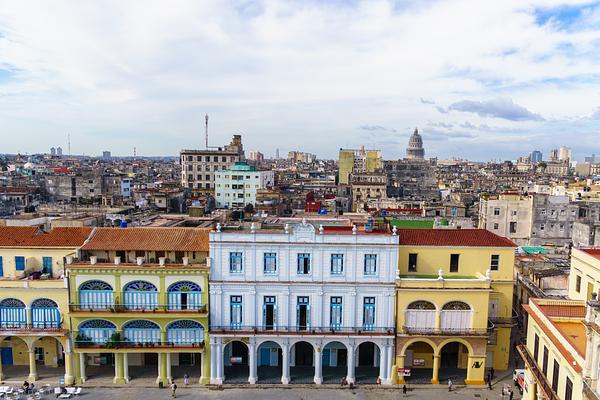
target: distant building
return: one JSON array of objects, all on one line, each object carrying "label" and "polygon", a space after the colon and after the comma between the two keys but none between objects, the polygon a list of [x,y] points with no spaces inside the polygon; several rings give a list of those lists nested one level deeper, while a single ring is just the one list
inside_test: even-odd
[{"label": "distant building", "polygon": [[288,153],[288,160],[289,160],[293,162],[310,163],[314,162],[316,159],[316,155],[314,154],[297,151],[291,151],[289,152]]},{"label": "distant building", "polygon": [[215,174],[215,197],[217,207],[222,208],[226,207],[231,208],[242,208],[249,204],[255,205],[257,192],[260,189],[265,189],[274,186],[274,175],[273,171],[259,171],[254,167],[242,162],[237,162],[229,169]]},{"label": "distant building", "polygon": [[350,183],[350,174],[374,172],[383,168],[381,150],[365,150],[363,145],[360,149],[340,149],[339,154],[339,183],[346,185]]},{"label": "distant building", "polygon": [[368,200],[380,200],[386,198],[386,175],[381,172],[373,172],[369,173],[360,173],[352,174],[351,179],[351,185],[353,205],[353,211],[357,211],[364,208],[365,204],[368,204]]},{"label": "distant building", "polygon": [[559,160],[562,161],[570,161],[572,158],[572,149],[564,146],[559,149]]},{"label": "distant building", "polygon": [[50,152],[50,153],[52,156],[56,156],[56,149],[55,147],[51,147]]},{"label": "distant building", "polygon": [[538,150],[533,150],[530,155],[530,159],[531,163],[538,163],[542,161],[543,160],[543,156],[542,152]]},{"label": "distant building", "polygon": [[112,158],[111,153],[110,151],[103,151],[102,156],[103,159],[107,160]]},{"label": "distant building", "polygon": [[250,150],[248,159],[252,161],[263,161],[264,159],[264,154],[259,151],[251,151]]},{"label": "distant building", "polygon": [[423,143],[422,138],[418,132],[418,128],[415,128],[413,135],[410,137],[407,149],[406,150],[406,159],[424,159],[425,151],[423,147]]},{"label": "distant building", "polygon": [[559,160],[559,150],[557,149],[552,149],[550,153],[550,161],[554,161],[555,162]]},{"label": "distant building", "polygon": [[57,147],[56,151],[56,155],[58,156],[62,156],[63,154],[62,148],[61,147]]},{"label": "distant building", "polygon": [[180,157],[182,170],[181,179],[181,185],[197,192],[213,192],[215,187],[215,173],[218,171],[223,171],[229,168],[237,162],[244,160],[244,152],[242,142],[241,135],[234,135],[230,144],[223,147],[204,149],[206,150],[181,150]]}]

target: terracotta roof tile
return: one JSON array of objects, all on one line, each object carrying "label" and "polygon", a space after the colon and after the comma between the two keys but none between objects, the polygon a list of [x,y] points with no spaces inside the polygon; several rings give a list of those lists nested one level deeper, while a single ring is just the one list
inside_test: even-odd
[{"label": "terracotta roof tile", "polygon": [[81,248],[84,250],[110,250],[133,251],[137,250],[156,251],[203,251],[208,252],[209,246],[209,229],[197,228],[142,227],[136,227],[134,228],[97,228],[90,240]]},{"label": "terracotta roof tile", "polygon": [[45,232],[34,226],[32,227],[0,227],[0,247],[80,247],[90,235],[92,228],[66,227],[57,227],[48,232]]},{"label": "terracotta roof tile", "polygon": [[579,250],[595,258],[600,259],[600,248],[579,248]]},{"label": "terracotta roof tile", "polygon": [[400,239],[400,245],[425,246],[444,246],[467,247],[517,247],[517,245],[510,240],[483,229],[398,229],[398,235]]}]

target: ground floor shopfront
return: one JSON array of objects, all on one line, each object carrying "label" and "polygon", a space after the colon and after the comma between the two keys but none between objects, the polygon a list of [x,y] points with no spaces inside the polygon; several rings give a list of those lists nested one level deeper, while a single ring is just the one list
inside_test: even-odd
[{"label": "ground floor shopfront", "polygon": [[211,373],[210,380],[211,384],[236,383],[313,383],[317,384],[328,383],[339,383],[343,378],[349,383],[376,383],[379,377],[383,384],[391,384],[391,371],[393,360],[393,336],[375,336],[361,335],[353,336],[331,335],[257,335],[227,334],[221,335],[212,333],[211,338]]}]

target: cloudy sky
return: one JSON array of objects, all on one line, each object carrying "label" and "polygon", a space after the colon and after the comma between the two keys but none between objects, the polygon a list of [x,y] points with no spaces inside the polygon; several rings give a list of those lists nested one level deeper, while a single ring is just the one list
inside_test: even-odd
[{"label": "cloudy sky", "polygon": [[386,159],[402,158],[409,135],[416,126],[423,134],[427,156],[467,158],[477,160],[510,159],[540,148],[546,157],[553,146],[570,145],[577,160],[600,150],[600,2],[585,1],[533,0],[371,1],[334,0],[198,1],[50,1],[0,0],[0,152],[47,152],[52,145],[66,148],[67,134],[71,133],[73,153],[98,154],[105,149],[119,155],[131,155],[135,146],[141,155],[176,155],[181,148],[203,147],[204,113],[210,114],[210,144],[223,145],[235,133],[242,133],[246,150],[259,149],[268,155],[298,149],[333,158],[340,147],[382,148]]}]

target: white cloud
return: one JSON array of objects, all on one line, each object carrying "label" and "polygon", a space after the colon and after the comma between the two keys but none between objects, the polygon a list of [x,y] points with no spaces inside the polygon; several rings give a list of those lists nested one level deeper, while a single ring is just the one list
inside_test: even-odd
[{"label": "white cloud", "polygon": [[[450,123],[451,113],[439,115],[434,104],[452,104],[464,99],[507,98],[550,119],[561,115],[558,105],[568,96],[570,113],[584,115],[600,101],[596,83],[565,84],[573,80],[600,75],[596,57],[600,28],[588,22],[578,31],[564,31],[551,24],[537,25],[534,10],[568,3],[543,0],[484,2],[477,0],[409,2],[397,9],[388,1],[364,1],[356,4],[284,1],[245,2],[201,1],[157,1],[41,2],[0,0],[0,65],[16,70],[16,79],[0,83],[0,129],[8,133],[4,151],[42,151],[63,140],[69,130],[76,140],[74,148],[89,153],[109,149],[116,154],[128,154],[135,144],[142,153],[177,153],[179,148],[201,145],[203,113],[211,114],[211,142],[221,144],[234,132],[243,132],[246,148],[259,148],[273,155],[275,148],[301,148],[334,158],[337,148],[360,146],[363,128],[373,123],[407,132],[431,119],[447,118],[442,123]],[[449,156],[454,149],[430,142],[427,155]],[[479,135],[485,158],[496,135]],[[383,149],[391,159],[403,155],[404,145]],[[542,121],[528,121],[526,129],[548,129]],[[577,95],[580,86],[589,86],[590,97]],[[486,116],[474,117],[473,125],[485,124]],[[597,14],[590,10],[585,13],[586,21],[593,21]],[[522,122],[506,121],[504,128],[511,129]],[[498,151],[514,151],[498,147]]]}]

